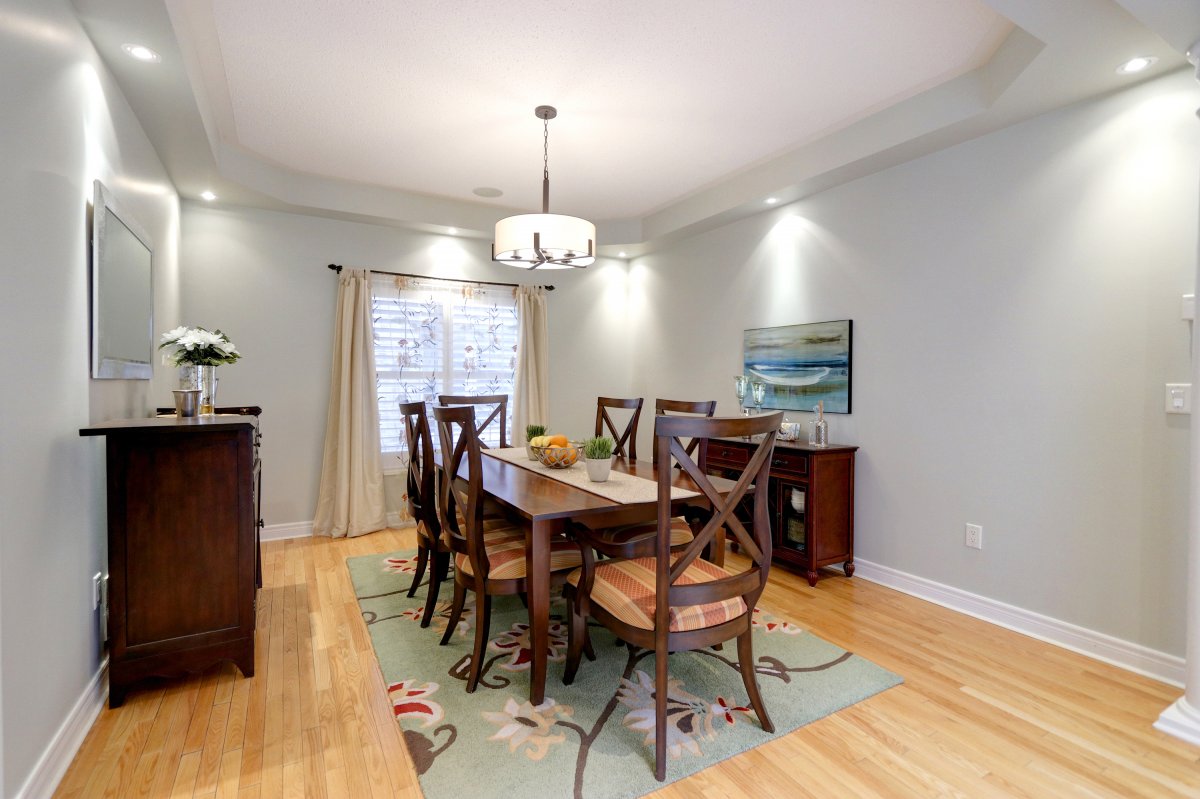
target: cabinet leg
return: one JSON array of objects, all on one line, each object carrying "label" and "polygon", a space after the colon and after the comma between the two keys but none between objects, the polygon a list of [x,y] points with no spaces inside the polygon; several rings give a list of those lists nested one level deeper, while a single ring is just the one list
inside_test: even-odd
[{"label": "cabinet leg", "polygon": [[810,587],[815,587],[817,583],[819,576],[817,570],[809,570],[806,574]]},{"label": "cabinet leg", "polygon": [[123,705],[126,697],[126,687],[123,685],[115,684],[110,681],[108,703],[110,709],[114,709]]},{"label": "cabinet leg", "polygon": [[254,659],[253,646],[251,645],[237,657],[234,659],[234,663],[242,673],[244,678],[250,678],[254,676],[255,670],[255,663]]},{"label": "cabinet leg", "polygon": [[846,577],[852,577],[854,573],[855,566],[852,560],[844,562],[843,566],[845,573]]}]

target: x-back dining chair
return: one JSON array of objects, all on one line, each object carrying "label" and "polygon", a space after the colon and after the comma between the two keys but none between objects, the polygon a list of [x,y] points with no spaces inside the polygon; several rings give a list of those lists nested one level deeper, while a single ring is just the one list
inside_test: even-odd
[{"label": "x-back dining chair", "polygon": [[[457,406],[468,405],[472,406],[489,405],[496,406],[484,420],[476,423],[476,431],[479,437],[483,437],[488,426],[495,423],[498,430],[498,448],[507,448],[507,408],[509,400],[509,395],[459,395],[439,394],[438,403],[444,406]],[[480,447],[488,448],[486,443],[480,439]]]},{"label": "x-back dining chair", "polygon": [[[434,407],[442,452],[438,510],[444,540],[455,556],[454,593],[450,619],[440,643],[444,645],[450,641],[463,613],[466,591],[474,591],[477,598],[474,642],[466,690],[473,694],[478,684],[488,638],[492,595],[526,594],[525,527],[515,522],[485,525],[482,456],[473,407]],[[580,548],[574,541],[563,538],[551,542],[550,567],[552,575],[560,585],[566,574],[581,564]],[[467,478],[459,477],[463,463],[467,466]]]},{"label": "x-back dining chair", "polygon": [[437,509],[434,453],[425,402],[418,401],[399,404],[403,420],[409,456],[407,475],[407,499],[408,511],[416,523],[418,546],[417,570],[407,595],[413,597],[428,567],[430,577],[426,601],[420,625],[428,628],[437,600],[441,581],[445,579],[449,564],[450,551],[442,542]]},{"label": "x-back dining chair", "polygon": [[[592,530],[589,539],[594,550],[605,556],[630,558],[653,554],[658,528],[654,522],[613,528]],[[693,528],[707,517],[707,513],[699,508],[689,508],[685,515],[673,517],[670,526],[671,546],[676,549],[687,546],[694,538]],[[656,417],[681,414],[710,417],[715,413],[716,401],[690,401],[657,399],[655,405]],[[687,445],[689,454],[694,451],[699,442],[694,440]],[[706,449],[701,453],[701,469],[706,466],[704,460]],[[654,454],[657,465],[657,449]]]},{"label": "x-back dining chair", "polygon": [[[767,581],[772,553],[767,484],[772,450],[783,413],[751,417],[718,418],[658,416],[655,420],[655,448],[661,464],[676,463],[695,483],[715,511],[684,550],[673,555],[666,532],[671,524],[671,487],[674,468],[658,470],[658,534],[653,556],[596,561],[587,546],[582,549],[583,564],[567,577],[570,617],[565,684],[573,683],[587,642],[587,617],[595,619],[631,645],[655,651],[655,777],[665,780],[667,735],[668,653],[705,648],[736,637],[739,669],[752,706],[765,732],[774,733],[756,681],[752,643],[752,613]],[[734,488],[723,498],[681,439],[763,435]],[[699,558],[723,524],[732,531],[749,563],[741,572],[730,571]],[[752,525],[748,530],[733,512],[750,488],[754,486]]]},{"label": "x-back dining chair", "polygon": [[[656,399],[655,408],[655,417],[681,415],[712,417],[716,411],[717,401],[695,401]],[[695,452],[698,446],[704,447],[700,455],[701,460],[705,459],[707,443],[693,438],[687,445],[686,450],[689,456]],[[653,453],[653,461],[657,465],[659,452],[656,447]]]},{"label": "x-back dining chair", "polygon": [[[637,430],[644,399],[640,398],[625,399],[602,397],[598,397],[594,436],[598,437],[609,433],[615,442],[614,456],[625,457],[630,461],[636,461],[636,446]],[[622,432],[618,432],[617,424],[609,413],[609,409],[619,409],[633,411]]]}]

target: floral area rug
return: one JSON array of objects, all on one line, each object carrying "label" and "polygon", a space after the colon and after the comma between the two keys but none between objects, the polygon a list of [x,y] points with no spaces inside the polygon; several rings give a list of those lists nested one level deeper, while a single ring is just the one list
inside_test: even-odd
[{"label": "floral area rug", "polygon": [[[583,660],[573,686],[561,683],[566,651],[565,602],[557,597],[552,604],[551,643],[545,702],[532,707],[528,698],[530,659],[527,611],[516,596],[493,598],[490,642],[480,683],[474,695],[465,692],[475,618],[473,595],[450,644],[438,646],[449,617],[449,601],[441,602],[430,628],[419,628],[426,589],[420,587],[412,600],[406,597],[416,562],[412,552],[350,558],[347,563],[395,713],[427,799],[459,799],[464,796],[611,799],[642,796],[663,786],[654,779],[654,653],[619,645],[603,626],[590,628],[597,661]],[[735,641],[717,650],[673,653],[670,661],[667,781],[680,779],[902,682],[901,677],[818,638],[793,624],[755,610],[754,650],[760,689],[777,731],[773,736],[763,732],[750,705],[737,667]],[[453,587],[444,583],[441,596],[450,596]]]}]

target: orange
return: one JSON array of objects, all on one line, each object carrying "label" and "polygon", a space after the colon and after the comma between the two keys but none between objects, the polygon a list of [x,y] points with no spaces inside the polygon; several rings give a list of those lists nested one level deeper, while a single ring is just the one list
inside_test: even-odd
[{"label": "orange", "polygon": [[549,444],[551,446],[565,447],[570,443],[566,435],[557,434],[550,437]]}]

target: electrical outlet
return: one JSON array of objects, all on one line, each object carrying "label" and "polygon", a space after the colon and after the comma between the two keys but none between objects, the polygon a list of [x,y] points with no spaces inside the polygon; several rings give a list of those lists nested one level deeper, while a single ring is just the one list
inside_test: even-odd
[{"label": "electrical outlet", "polygon": [[965,533],[964,544],[966,547],[982,550],[982,543],[983,531],[980,525],[968,523],[965,527]]},{"label": "electrical outlet", "polygon": [[92,578],[92,608],[94,611],[99,609],[101,600],[101,589],[102,573],[96,573]]}]

